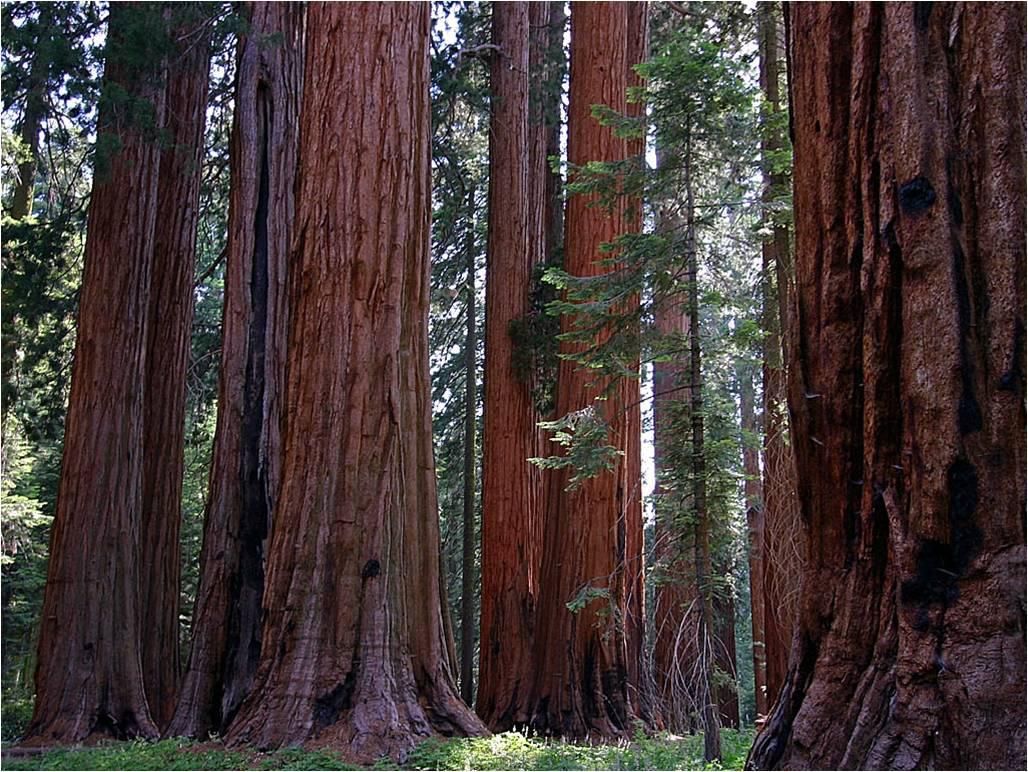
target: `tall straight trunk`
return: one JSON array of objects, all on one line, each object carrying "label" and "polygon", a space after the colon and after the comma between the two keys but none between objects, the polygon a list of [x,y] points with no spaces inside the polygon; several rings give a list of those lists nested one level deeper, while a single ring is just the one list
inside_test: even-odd
[{"label": "tall straight trunk", "polygon": [[1025,274],[1025,15],[1022,7],[1002,4],[789,5],[792,101],[794,110],[797,307],[789,395],[808,551],[802,604],[783,691],[748,760],[756,768],[1025,768]]},{"label": "tall straight trunk", "polygon": [[[645,629],[646,625],[645,559],[642,497],[642,464],[641,460],[642,422],[639,380],[627,390],[634,392],[634,403],[623,406],[626,413],[626,445],[624,489],[624,508],[626,543],[626,632],[628,679],[635,687],[630,693],[633,713],[649,719],[653,711],[653,696],[650,692],[651,675],[647,670]],[[633,68],[648,57],[648,2],[628,3],[627,54],[627,88],[638,88],[642,82]],[[625,231],[639,232],[642,228],[642,199],[638,198],[629,204]],[[627,141],[627,155],[641,165],[645,164],[646,137]],[[643,102],[626,100],[626,114],[640,118],[644,112]],[[639,299],[637,295],[629,302],[638,307]],[[639,371],[638,359],[634,364],[634,370]]]},{"label": "tall straight trunk", "polygon": [[[549,474],[535,658],[536,674],[532,698],[531,723],[537,732],[569,737],[620,736],[629,731],[636,716],[632,706],[640,685],[631,681],[628,670],[625,620],[627,591],[626,510],[631,488],[627,472],[634,464],[621,462],[615,470],[591,478],[573,490],[567,490],[568,471]],[[627,157],[626,142],[591,117],[591,105],[602,104],[624,111],[628,68],[628,3],[599,4],[583,3],[572,6],[571,91],[569,114],[569,161],[574,165],[593,160],[617,161]],[[559,416],[595,406],[611,428],[610,444],[629,451],[627,408],[638,402],[639,381],[626,379],[616,383],[608,401],[594,402],[606,386],[595,376],[564,359],[559,366],[556,409]],[[600,244],[611,241],[631,227],[622,202],[610,212],[589,204],[591,197],[580,195],[569,198],[566,222],[566,270],[577,276],[594,276],[608,270],[598,264]],[[594,596],[575,614],[565,605],[591,588]],[[562,330],[569,330],[569,320],[562,319]],[[565,342],[563,352],[572,353]]]},{"label": "tall straight trunk", "polygon": [[763,581],[764,561],[763,537],[764,531],[763,522],[764,518],[759,451],[755,444],[760,429],[757,416],[752,371],[747,365],[738,366],[737,374],[740,385],[740,412],[742,435],[742,457],[744,477],[744,499],[748,538],[748,554],[755,706],[758,726],[762,726],[762,720],[767,714],[769,705],[766,682],[765,638],[764,628],[765,598]]},{"label": "tall straight trunk", "polygon": [[173,34],[177,40],[166,88],[167,121],[165,128],[170,145],[161,152],[150,294],[144,394],[142,510],[140,547],[141,579],[141,640],[144,682],[151,714],[159,729],[166,727],[173,714],[180,671],[179,632],[180,549],[179,540],[184,459],[187,366],[190,352],[196,239],[211,49],[202,27],[201,5],[187,4]]},{"label": "tall straight trunk", "polygon": [[[29,744],[72,744],[94,736],[154,737],[158,734],[145,697],[140,640],[140,552],[142,492],[143,401],[148,297],[157,204],[159,148],[111,102],[105,102],[98,127],[101,137],[115,137],[121,149],[102,160],[94,181],[89,211],[77,335],[60,479],[41,620],[35,684],[36,704],[25,742]],[[151,68],[131,65],[124,35],[143,17],[157,29],[160,11],[144,4],[117,4],[110,9],[104,85],[151,105],[158,126],[164,115],[164,92]]]},{"label": "tall straight trunk", "polygon": [[[460,685],[462,698],[469,706],[474,702],[474,654],[476,623],[474,616],[476,579],[475,564],[475,498],[477,399],[476,303],[474,219],[468,220],[465,252],[467,271],[467,291],[465,358],[465,402],[463,498],[461,635]],[[473,213],[475,191],[473,186],[468,193],[468,211]]]},{"label": "tall straight trunk", "polygon": [[210,732],[223,733],[250,688],[260,652],[265,546],[280,484],[283,452],[280,433],[283,411],[288,310],[287,277],[294,218],[294,186],[297,164],[299,106],[302,78],[303,8],[295,4],[253,3],[248,6],[248,30],[238,43],[235,110],[231,143],[231,185],[218,411],[200,565],[200,580],[193,620],[191,649],[174,718],[165,734],[206,738]]},{"label": "tall straight trunk", "polygon": [[490,127],[490,171],[486,310],[485,387],[483,448],[482,606],[478,713],[493,731],[504,731],[528,721],[528,692],[535,669],[531,656],[538,575],[539,472],[526,460],[536,453],[537,418],[529,379],[515,370],[511,324],[529,313],[533,267],[542,257],[542,219],[533,220],[531,193],[529,129],[529,3],[513,2],[493,6],[493,42],[499,49],[491,64],[492,113]]},{"label": "tall straight trunk", "polygon": [[784,194],[785,176],[774,168],[774,155],[783,151],[786,141],[776,121],[782,108],[779,93],[780,56],[777,23],[779,11],[772,2],[758,5],[758,48],[760,59],[760,80],[771,125],[766,128],[762,147],[764,226],[769,235],[762,244],[762,323],[765,331],[763,385],[763,444],[764,502],[760,520],[760,588],[763,617],[761,621],[767,706],[773,705],[784,681],[790,642],[798,607],[802,553],[799,547],[803,529],[796,498],[795,465],[786,412],[786,370],[783,357],[785,340],[782,333],[787,324],[792,284],[789,256],[789,235],[787,225],[771,220],[772,204],[776,196]]},{"label": "tall straight trunk", "polygon": [[18,166],[18,176],[12,197],[11,217],[17,221],[32,214],[39,149],[39,135],[46,113],[46,86],[51,62],[48,56],[51,47],[46,44],[46,38],[57,33],[54,16],[55,8],[50,4],[40,4],[38,25],[40,29],[39,37],[41,44],[34,52],[29,71],[29,82],[19,132],[20,138],[28,155]]},{"label": "tall straight trunk", "polygon": [[698,627],[696,697],[704,739],[704,761],[720,759],[720,731],[713,680],[714,659],[714,621],[711,580],[710,516],[707,508],[706,485],[706,453],[704,433],[704,414],[702,358],[699,321],[699,291],[694,194],[692,182],[692,160],[690,143],[687,137],[685,151],[684,183],[686,202],[686,253],[689,326],[689,392],[691,427],[691,501],[693,517],[693,570],[699,610]]},{"label": "tall straight trunk", "polygon": [[228,730],[229,744],[273,748],[313,741],[339,747],[353,759],[368,761],[387,754],[401,760],[415,743],[429,736],[482,733],[485,728],[460,700],[447,653],[439,587],[439,534],[432,441],[427,335],[429,248],[429,8],[426,4],[326,3],[309,6],[303,101],[291,320],[289,327],[284,452],[281,489],[269,551],[261,657],[253,688]]}]

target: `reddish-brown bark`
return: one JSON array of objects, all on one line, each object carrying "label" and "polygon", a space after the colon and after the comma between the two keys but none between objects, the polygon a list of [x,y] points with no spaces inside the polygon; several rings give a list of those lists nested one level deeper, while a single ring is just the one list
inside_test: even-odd
[{"label": "reddish-brown bark", "polygon": [[484,727],[458,697],[449,664],[439,594],[439,534],[432,441],[427,344],[429,204],[428,6],[424,4],[320,3],[310,5],[301,115],[301,145],[289,339],[282,486],[269,550],[261,660],[253,687],[228,731],[230,744],[269,748],[311,741],[338,746],[354,759],[402,758],[416,742],[434,734],[483,733]]},{"label": "reddish-brown bark", "polygon": [[[763,219],[769,235],[762,244],[762,281],[764,342],[763,395],[763,508],[757,521],[762,529],[757,542],[760,548],[759,604],[763,615],[759,622],[763,649],[763,671],[761,677],[765,684],[767,707],[773,705],[784,681],[790,642],[798,607],[803,535],[796,495],[795,466],[786,413],[786,370],[783,357],[784,341],[782,331],[787,323],[792,284],[789,263],[790,244],[787,224],[772,221],[771,205],[776,195],[784,195],[786,182],[783,174],[775,169],[774,154],[782,151],[785,141],[777,122],[766,127],[763,143],[763,198],[767,206]],[[772,2],[758,6],[758,35],[761,85],[765,98],[765,114],[775,121],[782,108],[779,93],[780,61],[777,8]]]},{"label": "reddish-brown bark", "polygon": [[1025,547],[1025,13],[1013,4],[790,5],[791,85],[794,114],[797,295],[789,395],[808,551],[802,604],[782,693],[748,760],[756,768],[1024,768],[1026,739],[1024,629]]},{"label": "reddish-brown bark", "polygon": [[[157,203],[159,148],[111,102],[106,102],[100,116],[99,134],[116,137],[121,148],[103,161],[94,178],[88,221],[75,353],[61,473],[41,620],[36,675],[36,705],[25,739],[26,744],[71,744],[96,736],[155,737],[157,733],[144,694],[139,608],[142,481],[143,385],[149,284]],[[144,12],[143,4],[117,4],[111,8],[104,79],[138,100],[152,103],[158,126],[164,115],[164,91],[154,73],[130,66],[122,40],[134,14]]]},{"label": "reddish-brown bark", "polygon": [[[642,497],[642,469],[641,458],[642,420],[639,382],[625,385],[627,399],[634,399],[634,403],[624,405],[626,423],[625,490],[626,576],[626,634],[628,677],[634,689],[630,694],[636,715],[649,718],[653,710],[653,697],[649,689],[649,675],[646,671],[646,647],[645,560]],[[648,2],[632,2],[627,7],[627,88],[638,88],[642,82],[633,68],[648,57]],[[642,201],[638,198],[628,204],[626,231],[640,231],[642,224]],[[627,156],[635,159],[641,164],[645,164],[645,136],[627,141]],[[645,110],[641,100],[626,101],[626,114],[639,118]],[[628,302],[634,307],[638,307],[639,299],[637,295]],[[633,368],[638,371],[640,364],[636,361]]]},{"label": "reddish-brown bark", "polygon": [[177,43],[168,72],[166,96],[168,147],[161,152],[149,303],[145,370],[143,444],[143,479],[140,554],[142,572],[140,590],[141,636],[144,681],[150,712],[159,729],[166,727],[174,710],[180,670],[179,635],[180,550],[179,539],[184,458],[187,365],[190,350],[197,223],[211,50],[201,26],[200,8],[187,4],[183,19],[172,33]]},{"label": "reddish-brown bark", "polygon": [[[546,177],[530,179],[531,161],[539,159],[529,152],[529,3],[515,2],[494,5],[492,39],[498,49],[491,63],[492,116],[490,126],[490,173],[485,348],[485,382],[483,447],[482,598],[480,672],[477,712],[491,729],[502,732],[528,721],[528,694],[535,668],[531,658],[539,560],[540,474],[526,459],[537,455],[537,417],[527,376],[515,371],[511,324],[529,313],[533,267],[542,257],[544,200],[532,207],[531,182],[542,183]],[[540,131],[533,131],[534,144],[546,141]],[[547,4],[539,3],[538,8],[549,11]]]},{"label": "reddish-brown bark", "polygon": [[[572,737],[623,735],[631,729],[639,684],[632,682],[628,671],[626,629],[628,557],[625,530],[630,498],[639,486],[627,477],[632,464],[620,463],[615,470],[589,479],[574,490],[566,490],[568,471],[549,473],[535,659],[536,671],[531,714],[532,727],[542,733]],[[577,3],[572,7],[571,90],[569,113],[569,161],[576,165],[592,160],[616,161],[626,158],[627,144],[591,117],[591,105],[603,103],[624,112],[628,69],[628,3]],[[582,195],[569,198],[566,222],[566,271],[577,276],[595,276],[609,269],[597,264],[601,243],[611,241],[631,227],[622,203],[611,212],[589,204],[590,197]],[[559,367],[556,411],[559,416],[592,406],[606,385],[594,374],[563,360]],[[607,400],[596,404],[611,427],[610,444],[629,451],[627,408],[638,402],[639,381],[622,379]],[[574,614],[566,606],[587,588],[603,592]],[[561,328],[567,330],[569,322],[564,318]]]},{"label": "reddish-brown bark", "polygon": [[204,738],[211,732],[222,733],[249,690],[260,650],[264,550],[281,475],[282,449],[280,434],[285,372],[285,350],[288,309],[286,282],[293,222],[301,73],[303,10],[298,4],[254,3],[249,6],[248,33],[240,39],[237,58],[236,103],[231,146],[231,189],[218,412],[200,566],[200,582],[194,613],[190,654],[174,718],[166,734]]}]

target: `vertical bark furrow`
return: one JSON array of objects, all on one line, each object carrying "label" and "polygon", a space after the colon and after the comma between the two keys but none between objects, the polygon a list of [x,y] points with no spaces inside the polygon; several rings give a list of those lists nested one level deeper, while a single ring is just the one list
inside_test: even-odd
[{"label": "vertical bark furrow", "polygon": [[[140,550],[143,477],[143,399],[148,301],[158,194],[159,146],[110,101],[99,115],[99,135],[117,140],[119,151],[98,159],[89,210],[75,352],[56,512],[52,529],[35,678],[36,702],[25,744],[74,744],[93,736],[156,737],[157,730],[147,705],[143,675],[140,606]],[[142,4],[121,4],[111,8],[108,32],[104,84],[134,98],[137,107],[148,105],[158,126],[164,120],[164,95],[159,73],[132,64],[125,43],[126,33],[146,10]]]},{"label": "vertical bark furrow", "polygon": [[[618,736],[630,732],[640,685],[631,680],[627,661],[626,614],[628,554],[626,503],[635,487],[626,470],[638,468],[634,459],[567,491],[568,472],[549,473],[541,584],[535,658],[537,663],[532,700],[532,726],[539,732],[567,737]],[[573,5],[568,155],[571,165],[594,161],[618,161],[627,158],[627,143],[593,119],[590,106],[601,103],[625,112],[629,48],[629,3]],[[595,276],[608,269],[598,264],[600,243],[609,242],[632,227],[623,200],[611,212],[590,205],[590,196],[576,195],[568,200],[565,269],[575,276]],[[558,371],[557,416],[592,406],[606,384],[597,384],[596,376],[563,359]],[[598,408],[611,428],[610,444],[632,453],[637,446],[627,437],[634,427],[628,413],[638,400],[638,381],[624,379]],[[581,610],[571,613],[566,604],[585,593],[593,595]],[[564,318],[561,330],[568,331],[570,322]],[[567,343],[561,349],[571,354]]]},{"label": "vertical bark furrow", "polygon": [[[1025,457],[1023,378],[1007,393],[998,380],[1025,307],[1024,186],[1025,16],[1014,6],[938,4],[926,12],[905,6],[791,6],[790,15],[795,133],[798,320],[790,393],[800,477],[810,494],[801,497],[812,549],[804,577],[806,593],[783,697],[751,754],[752,765],[897,768],[1019,768],[1025,765],[1024,658],[1009,653],[1023,650]],[[804,45],[818,36],[840,42],[826,50]],[[855,510],[851,539],[839,525]]]},{"label": "vertical bark furrow", "polygon": [[248,6],[249,32],[240,39],[237,56],[236,104],[231,145],[231,190],[218,411],[200,565],[200,580],[194,612],[190,654],[173,720],[165,734],[204,738],[211,732],[223,733],[251,685],[260,649],[265,546],[281,475],[282,451],[280,438],[285,370],[285,340],[288,309],[286,278],[294,216],[293,189],[297,162],[298,114],[302,80],[301,63],[302,8],[296,5],[257,3]]},{"label": "vertical bark furrow", "polygon": [[484,728],[458,698],[446,651],[439,588],[438,518],[432,454],[427,345],[429,203],[428,6],[415,4],[325,4],[310,6],[300,126],[302,141],[297,189],[297,231],[288,353],[285,436],[281,486],[268,555],[261,656],[253,687],[228,730],[229,744],[272,748],[314,741],[341,747],[350,757],[367,762],[385,754],[401,760],[416,742],[433,734],[480,733]]},{"label": "vertical bark furrow", "polygon": [[160,730],[167,725],[174,711],[180,672],[179,636],[180,532],[185,439],[186,381],[190,351],[193,310],[196,239],[211,52],[202,28],[201,6],[186,4],[172,36],[190,41],[185,46],[178,45],[168,74],[166,131],[171,145],[161,152],[149,312],[144,404],[142,520],[141,525],[141,626],[144,676],[151,713]]},{"label": "vertical bark furrow", "polygon": [[[493,43],[500,49],[491,62],[490,185],[486,301],[484,434],[483,439],[482,608],[478,713],[492,730],[503,731],[528,722],[528,692],[534,668],[531,657],[538,575],[539,472],[526,460],[536,455],[536,414],[528,375],[516,372],[511,325],[529,313],[533,267],[544,256],[543,201],[532,197],[533,183],[541,183],[537,144],[540,140],[541,116],[541,101],[529,99],[530,36],[529,3],[500,3],[493,8]],[[542,2],[536,11],[550,9]]]}]

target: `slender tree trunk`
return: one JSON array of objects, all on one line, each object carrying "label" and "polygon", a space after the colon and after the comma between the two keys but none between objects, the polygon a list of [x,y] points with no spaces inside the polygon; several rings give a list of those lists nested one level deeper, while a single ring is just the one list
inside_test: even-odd
[{"label": "slender tree trunk", "polygon": [[166,89],[167,122],[165,128],[170,146],[161,152],[149,311],[144,400],[142,512],[140,548],[141,573],[141,641],[144,682],[152,716],[160,730],[167,726],[174,710],[181,664],[179,651],[180,529],[184,457],[187,366],[190,352],[196,237],[211,49],[201,26],[202,5],[187,4],[173,35],[178,39]]},{"label": "slender tree trunk", "polygon": [[[627,555],[626,539],[627,469],[633,465],[623,463],[612,473],[602,473],[570,491],[565,489],[568,472],[550,474],[544,541],[531,719],[536,732],[570,737],[620,736],[631,730],[635,717],[632,704],[640,685],[631,682],[628,671],[625,614]],[[591,105],[605,104],[624,111],[628,68],[628,9],[625,3],[596,4],[586,3],[573,5],[572,30],[571,95],[569,113],[569,161],[578,165],[590,160],[618,160],[626,158],[627,144],[591,118]],[[612,213],[589,204],[589,197],[580,195],[568,200],[566,270],[577,276],[597,275],[606,269],[597,264],[600,244],[614,239],[630,227],[622,202]],[[563,415],[592,406],[606,384],[597,384],[597,376],[563,360],[558,373],[557,415]],[[612,430],[611,445],[630,450],[626,409],[638,401],[638,380],[619,382],[609,400],[598,404]],[[575,614],[569,611],[566,604],[589,588],[600,593]]]},{"label": "slender tree trunk", "polygon": [[[18,166],[18,179],[12,196],[11,217],[17,221],[32,214],[39,149],[39,135],[46,113],[45,92],[50,61],[48,57],[49,47],[43,44],[34,52],[29,74],[29,89],[26,95],[19,135],[29,156]],[[39,25],[43,31],[40,35],[40,39],[56,33],[54,26],[54,7],[49,4],[39,4]]]},{"label": "slender tree trunk", "polygon": [[[694,678],[698,654],[694,573],[688,547],[691,541],[684,515],[689,508],[690,496],[684,484],[681,428],[688,417],[689,394],[687,358],[676,354],[667,361],[655,361],[653,372],[654,464],[656,476],[655,497],[656,518],[655,527],[654,681],[657,697],[667,728],[677,732],[695,731]],[[655,308],[655,324],[657,331],[672,349],[688,350],[689,322],[687,292],[679,291],[663,299]],[[673,240],[685,224],[666,207],[661,211],[658,227],[666,238]],[[658,144],[656,155],[658,167],[666,165],[666,154]]]},{"label": "slender tree trunk", "polygon": [[271,748],[314,741],[342,748],[351,758],[365,762],[387,754],[399,761],[415,743],[430,736],[481,733],[485,729],[459,698],[447,656],[439,588],[438,518],[433,457],[427,344],[429,204],[428,6],[424,4],[328,3],[310,5],[303,96],[293,304],[289,337],[282,487],[269,552],[261,658],[254,686],[228,731],[229,744]]},{"label": "slender tree trunk", "polygon": [[218,412],[200,566],[200,581],[193,618],[191,650],[174,718],[166,734],[205,738],[210,732],[223,733],[251,686],[260,651],[265,546],[281,476],[283,446],[280,435],[284,387],[288,304],[286,283],[294,216],[294,186],[297,164],[298,120],[302,75],[303,8],[297,4],[255,3],[248,5],[248,33],[239,40],[236,83],[236,107],[231,144],[231,186]]},{"label": "slender tree trunk", "polygon": [[[626,633],[628,677],[634,688],[630,693],[633,713],[648,720],[653,717],[653,696],[650,692],[651,674],[647,670],[645,629],[647,616],[645,600],[645,558],[642,497],[642,465],[641,460],[642,420],[639,381],[630,386],[635,396],[634,404],[626,405],[626,437],[625,476],[623,485],[626,541]],[[648,57],[648,2],[628,3],[627,56],[627,87],[640,87],[641,81],[633,68]],[[642,231],[642,199],[637,198],[629,204],[626,231]],[[641,165],[645,163],[646,139],[642,137],[627,142],[627,154]],[[626,114],[640,118],[645,111],[642,101],[626,101]],[[629,303],[637,307],[640,299],[636,295]],[[638,371],[640,363],[636,361],[633,368]]]},{"label": "slender tree trunk", "polygon": [[699,321],[699,291],[694,194],[692,185],[691,148],[687,138],[685,151],[687,160],[684,173],[686,204],[686,256],[687,270],[690,356],[689,375],[691,434],[692,509],[694,525],[693,566],[699,611],[698,622],[697,702],[704,735],[704,761],[720,759],[720,730],[712,675],[715,664],[714,649],[714,622],[711,580],[710,518],[706,498],[706,454],[704,434],[704,414],[702,358]]},{"label": "slender tree trunk", "polygon": [[[474,218],[468,220],[466,248],[467,276],[467,311],[465,354],[465,421],[463,487],[462,595],[461,602],[461,650],[460,675],[461,697],[469,706],[474,702],[474,657],[476,622],[474,618],[476,582],[475,567],[475,496],[477,401],[476,371],[477,367],[476,344],[477,334],[476,330]],[[468,211],[473,213],[475,191],[473,186],[468,193]]]},{"label": "slender tree trunk", "polygon": [[748,552],[755,703],[758,727],[762,725],[768,711],[768,696],[766,682],[765,638],[764,628],[765,604],[763,577],[764,551],[762,542],[764,533],[761,476],[759,452],[755,444],[759,435],[759,426],[756,413],[753,374],[748,366],[740,366],[737,370],[740,384],[740,411],[742,434],[742,449],[744,478],[744,496],[749,548]]},{"label": "slender tree trunk", "polygon": [[504,731],[528,721],[528,693],[535,668],[531,657],[538,576],[539,473],[526,459],[536,455],[537,418],[528,377],[515,371],[510,324],[528,314],[533,267],[542,258],[542,210],[531,210],[529,124],[529,3],[513,2],[493,6],[493,43],[499,48],[491,64],[492,113],[490,127],[490,170],[486,321],[484,431],[483,442],[482,623],[478,712],[493,731]]},{"label": "slender tree trunk", "polygon": [[[94,736],[154,737],[158,734],[145,699],[140,640],[140,552],[142,491],[143,399],[148,295],[157,204],[159,148],[108,101],[100,115],[99,134],[117,139],[121,149],[98,162],[89,212],[75,354],[56,513],[52,530],[36,672],[36,705],[25,744],[72,744]],[[164,93],[154,72],[129,63],[123,35],[144,14],[157,30],[160,16],[144,4],[117,4],[110,11],[104,83],[152,106],[158,126],[164,116]]]},{"label": "slender tree trunk", "polygon": [[784,681],[790,642],[798,607],[802,554],[800,547],[803,525],[800,519],[796,491],[795,465],[786,412],[786,370],[783,359],[784,341],[782,331],[788,320],[792,282],[789,261],[789,234],[787,225],[772,221],[771,206],[776,196],[785,195],[786,176],[775,168],[775,155],[785,148],[785,139],[777,122],[781,107],[779,92],[780,55],[778,37],[778,9],[772,2],[758,5],[758,26],[761,86],[764,92],[766,116],[769,122],[762,145],[763,173],[764,227],[771,234],[762,244],[762,278],[764,346],[763,430],[764,504],[760,524],[762,621],[767,706],[773,705]]},{"label": "slender tree trunk", "polygon": [[1024,769],[1026,739],[1024,629],[1025,587],[1025,15],[1022,7],[1003,4],[790,5],[792,100],[794,109],[797,302],[789,397],[808,550],[801,609],[782,693],[748,760],[756,768]]}]

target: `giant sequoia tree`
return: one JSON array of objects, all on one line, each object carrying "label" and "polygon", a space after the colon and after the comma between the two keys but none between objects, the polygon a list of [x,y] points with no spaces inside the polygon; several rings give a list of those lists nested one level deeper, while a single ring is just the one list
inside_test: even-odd
[{"label": "giant sequoia tree", "polygon": [[794,123],[797,299],[789,394],[803,514],[809,534],[803,598],[783,691],[749,758],[752,766],[855,768],[1023,768],[1025,764],[1024,590],[1025,586],[1025,13],[1013,4],[910,4],[799,4],[789,6]]},{"label": "giant sequoia tree", "polygon": [[140,551],[142,568],[140,604],[144,680],[151,713],[159,728],[166,727],[174,709],[180,666],[179,646],[180,532],[185,435],[186,381],[192,320],[196,237],[211,50],[202,5],[188,2],[178,7],[172,32],[175,45],[171,51],[166,85],[166,146],[161,152],[148,319],[144,390],[143,473]]},{"label": "giant sequoia tree", "polygon": [[292,319],[289,332],[282,486],[269,549],[261,657],[253,688],[229,729],[229,741],[269,748],[316,739],[340,745],[356,758],[401,757],[418,740],[437,732],[449,735],[481,732],[484,728],[457,695],[449,665],[439,594],[438,519],[432,444],[427,346],[429,203],[428,5],[422,4],[315,4],[309,8],[298,180]]},{"label": "giant sequoia tree", "polygon": [[89,212],[75,354],[56,514],[51,534],[50,555],[39,638],[35,711],[25,739],[27,743],[75,743],[92,736],[153,737],[157,734],[144,692],[140,638],[140,549],[143,476],[143,394],[149,287],[152,260],[160,148],[148,130],[161,124],[164,114],[164,90],[159,73],[140,56],[141,46],[159,41],[164,29],[159,9],[145,4],[115,4],[110,11],[104,78],[105,94],[99,117],[100,146]]},{"label": "giant sequoia tree", "polygon": [[260,651],[265,548],[281,474],[282,450],[280,431],[284,393],[287,308],[286,279],[293,220],[301,75],[302,6],[282,3],[254,3],[249,6],[247,32],[238,43],[234,122],[231,143],[231,185],[218,416],[205,521],[199,588],[194,613],[191,650],[173,722],[166,733],[204,738],[211,731],[222,733],[249,690]]},{"label": "giant sequoia tree", "polygon": [[491,60],[490,180],[486,312],[484,429],[483,433],[482,610],[478,712],[489,727],[500,732],[527,721],[528,694],[534,669],[531,657],[539,562],[540,472],[527,461],[536,454],[536,410],[527,376],[516,371],[511,325],[529,312],[533,267],[544,256],[543,201],[537,198],[538,209],[531,208],[530,193],[530,170],[529,135],[529,3],[500,3],[493,6],[492,41],[498,50]]},{"label": "giant sequoia tree", "polygon": [[[532,724],[538,731],[563,736],[616,736],[629,730],[637,714],[640,685],[629,667],[627,628],[636,621],[628,616],[631,572],[640,570],[641,555],[628,553],[642,542],[625,531],[637,523],[632,511],[639,497],[638,460],[630,458],[570,489],[567,469],[550,474],[541,579],[536,647],[536,673],[532,704]],[[604,105],[625,113],[628,74],[630,3],[573,5],[569,121],[569,162],[580,165],[590,161],[616,162],[627,158],[628,143],[592,117],[592,105]],[[611,429],[611,447],[638,453],[638,443],[629,439],[630,430],[639,426],[630,415],[638,404],[639,383],[629,378],[614,382],[567,359],[558,368],[557,416],[595,411]],[[623,200],[611,210],[598,205],[595,196],[575,195],[569,199],[566,223],[566,272],[576,276],[596,276],[612,270],[602,262],[601,245],[613,241],[634,225]],[[583,343],[562,343],[564,354],[582,354]],[[601,345],[611,332],[607,329],[593,343]],[[561,330],[569,331],[574,323],[564,318]],[[570,602],[579,610],[568,611]]]}]

